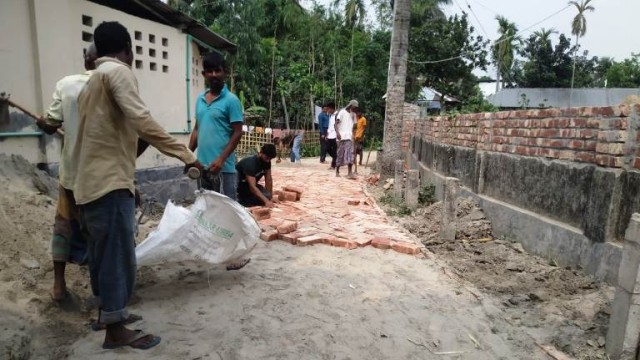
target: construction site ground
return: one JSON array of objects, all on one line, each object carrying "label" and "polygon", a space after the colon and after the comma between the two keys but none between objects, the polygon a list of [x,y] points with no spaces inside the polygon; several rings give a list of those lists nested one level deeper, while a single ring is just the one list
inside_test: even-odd
[{"label": "construction site ground", "polygon": [[[438,240],[439,220],[438,202],[407,216],[398,216],[392,205],[377,201],[384,196],[383,184],[367,185],[368,169],[360,168],[358,180],[339,178],[316,159],[302,159],[302,164],[274,163],[273,170],[276,189],[285,184],[303,189],[300,201],[284,203],[271,213],[271,219],[297,220],[299,228],[339,240],[302,247],[294,241],[260,241],[252,254],[252,262],[240,271],[228,272],[223,268],[190,263],[175,263],[139,269],[136,293],[129,310],[145,318],[133,326],[163,337],[161,345],[149,350],[102,350],[103,332],[92,332],[86,324],[97,313],[91,297],[86,269],[69,265],[67,284],[72,297],[62,304],[53,303],[49,295],[53,276],[49,250],[55,204],[50,195],[56,183],[21,159],[0,155],[0,184],[7,190],[0,195],[0,295],[0,358],[15,359],[309,359],[551,359],[565,356],[586,359],[605,359],[603,346],[613,289],[580,274],[579,270],[555,267],[552,260],[530,256],[508,239],[494,239],[488,222],[471,201],[462,200],[459,209],[461,223],[460,239],[447,243]],[[426,243],[424,251],[418,255],[379,249],[368,244],[378,236],[415,244]],[[154,214],[141,228],[140,241],[156,226],[160,214]],[[338,239],[356,242],[358,247],[351,249]]]}]

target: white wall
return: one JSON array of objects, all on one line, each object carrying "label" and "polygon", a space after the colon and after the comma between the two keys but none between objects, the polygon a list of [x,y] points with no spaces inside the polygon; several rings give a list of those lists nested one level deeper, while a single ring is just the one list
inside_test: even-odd
[{"label": "white wall", "polygon": [[[195,43],[187,44],[187,35],[175,28],[132,16],[128,14],[84,0],[0,0],[0,9],[0,64],[0,91],[10,92],[13,98],[38,113],[43,113],[50,102],[55,83],[64,76],[83,71],[82,49],[91,44],[94,28],[104,21],[118,21],[127,27],[132,37],[135,57],[132,68],[138,79],[141,95],[149,107],[154,118],[169,131],[187,131],[187,106],[191,107],[191,117],[195,118],[193,108],[197,95],[204,87],[200,69],[200,54]],[[9,141],[0,139],[0,152],[23,154],[29,161],[56,163],[59,159],[59,140],[51,138],[47,141],[46,152],[38,151],[38,139],[22,137]],[[177,160],[169,158],[150,148],[138,162],[138,167],[142,168],[178,164]],[[191,89],[191,100],[188,102],[186,91],[188,85]],[[191,74],[190,85],[186,84],[187,71]],[[188,142],[188,136],[177,135],[184,142]],[[187,45],[190,47],[190,59],[186,58]]]}]

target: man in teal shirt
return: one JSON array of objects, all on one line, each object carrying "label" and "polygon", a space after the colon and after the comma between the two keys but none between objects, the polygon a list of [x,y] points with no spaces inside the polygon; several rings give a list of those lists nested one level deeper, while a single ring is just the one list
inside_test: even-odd
[{"label": "man in teal shirt", "polygon": [[196,123],[189,142],[189,149],[193,151],[197,150],[197,158],[206,167],[201,180],[203,188],[221,193],[237,201],[236,157],[234,151],[242,136],[243,114],[242,106],[237,96],[228,90],[225,84],[226,75],[224,58],[216,52],[211,52],[204,57],[202,73],[210,88],[199,95],[195,105]]}]

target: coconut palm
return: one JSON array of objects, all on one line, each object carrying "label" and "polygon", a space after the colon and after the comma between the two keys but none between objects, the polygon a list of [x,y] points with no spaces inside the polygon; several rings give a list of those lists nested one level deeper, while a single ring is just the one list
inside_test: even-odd
[{"label": "coconut palm", "polygon": [[533,34],[536,38],[541,44],[546,44],[550,42],[550,35],[555,34],[559,33],[553,28],[548,29],[542,28],[539,30],[534,32]]},{"label": "coconut palm", "polygon": [[513,65],[515,53],[522,42],[521,38],[517,35],[518,31],[517,25],[504,17],[499,15],[495,17],[499,26],[498,32],[500,36],[494,43],[492,47],[492,57],[496,65],[497,76],[496,81],[496,93],[500,88],[501,78],[506,78],[509,74]]},{"label": "coconut palm", "polygon": [[571,85],[572,90],[574,86],[575,66],[577,51],[579,47],[579,38],[584,37],[587,31],[587,25],[585,13],[588,11],[594,12],[595,8],[590,4],[593,0],[581,0],[580,2],[576,1],[569,1],[568,5],[572,5],[576,8],[577,12],[576,16],[572,20],[571,25],[572,29],[572,33],[576,38],[576,43],[573,62]]}]

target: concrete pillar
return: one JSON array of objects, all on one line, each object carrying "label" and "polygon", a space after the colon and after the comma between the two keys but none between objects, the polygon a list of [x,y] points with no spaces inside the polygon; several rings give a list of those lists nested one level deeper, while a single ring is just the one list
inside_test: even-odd
[{"label": "concrete pillar", "polygon": [[445,180],[442,207],[442,219],[440,235],[441,239],[451,241],[455,241],[456,227],[456,200],[459,189],[459,179],[451,177],[447,177]]},{"label": "concrete pillar", "polygon": [[618,360],[635,360],[640,340],[640,213],[634,213],[626,231],[618,277],[618,283],[612,307],[612,314],[610,319],[606,342],[606,350],[611,359]]},{"label": "concrete pillar", "polygon": [[395,198],[398,199],[402,199],[404,171],[404,164],[403,160],[396,160],[395,163],[395,174],[393,192]]},{"label": "concrete pillar", "polygon": [[420,188],[419,174],[418,170],[410,170],[407,172],[407,176],[405,190],[405,201],[407,206],[412,210],[417,209],[418,205],[419,190]]}]

